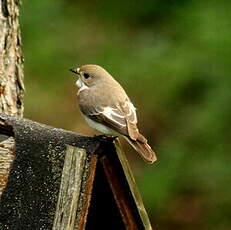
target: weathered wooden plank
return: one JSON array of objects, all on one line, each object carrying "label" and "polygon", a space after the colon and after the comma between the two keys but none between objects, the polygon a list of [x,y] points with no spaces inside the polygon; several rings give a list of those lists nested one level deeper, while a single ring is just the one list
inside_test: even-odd
[{"label": "weathered wooden plank", "polygon": [[0,114],[0,120],[4,122],[8,126],[0,126],[0,134],[3,130],[3,134],[14,134],[15,148],[15,159],[10,172],[7,185],[2,194],[0,201],[0,229],[14,229],[15,225],[19,229],[44,229],[48,230],[52,229],[58,198],[65,155],[66,145],[69,145],[85,149],[87,153],[87,160],[98,148],[100,144],[99,141],[93,138],[81,136],[75,133],[37,123],[29,120]]},{"label": "weathered wooden plank", "polygon": [[7,182],[10,169],[12,162],[15,158],[14,151],[15,142],[13,138],[14,137],[9,137],[9,138],[5,140],[0,143],[0,196],[1,198],[2,191],[4,188]]},{"label": "weathered wooden plank", "polygon": [[114,197],[118,206],[125,225],[127,230],[138,230],[138,228],[132,212],[131,211],[129,202],[126,198],[125,191],[123,187],[120,182],[120,178],[118,178],[116,171],[116,170],[106,156],[105,156],[101,158],[101,161],[103,165],[105,174],[106,174],[107,178],[111,188],[114,195]]},{"label": "weathered wooden plank", "polygon": [[[89,165],[87,161],[86,167],[85,165],[86,171],[85,169],[86,179],[86,183],[83,183],[82,188],[84,195],[82,194],[82,202],[83,203],[79,204],[78,210],[79,208],[79,213],[77,213],[76,229],[83,230],[85,229],[87,218],[89,210],[90,202],[92,197],[92,193],[95,176],[97,163],[98,161],[98,156],[96,155],[91,155],[89,162]],[[88,165],[88,167],[87,168],[87,163]]]},{"label": "weathered wooden plank", "polygon": [[[7,186],[4,190],[0,203],[0,229],[14,229],[15,225],[19,229],[48,229],[58,230],[111,229],[127,229],[152,230],[151,226],[125,155],[121,150],[118,144],[114,146],[111,138],[92,138],[80,136],[74,133],[40,124],[27,120],[0,114],[0,131],[5,135],[14,135],[14,139],[16,148],[15,155],[15,160],[11,170]],[[67,145],[71,145],[67,149]]]},{"label": "weathered wooden plank", "polygon": [[84,149],[78,148],[71,146],[67,146],[64,164],[62,174],[61,184],[59,194],[57,206],[52,230],[73,230],[75,225],[78,202],[82,179],[86,158],[86,152]]},{"label": "weathered wooden plank", "polygon": [[137,208],[143,223],[144,227],[145,230],[152,230],[152,227],[150,222],[145,208],[143,203],[142,198],[139,192],[133,175],[127,159],[124,153],[122,152],[121,147],[121,146],[118,139],[116,139],[115,142],[116,150],[121,164],[123,168],[123,172],[124,172],[128,183]]}]

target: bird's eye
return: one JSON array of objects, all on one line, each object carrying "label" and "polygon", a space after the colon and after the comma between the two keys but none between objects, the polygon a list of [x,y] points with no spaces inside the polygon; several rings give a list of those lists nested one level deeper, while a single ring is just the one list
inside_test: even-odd
[{"label": "bird's eye", "polygon": [[91,76],[89,74],[85,73],[83,75],[85,79],[87,79]]}]

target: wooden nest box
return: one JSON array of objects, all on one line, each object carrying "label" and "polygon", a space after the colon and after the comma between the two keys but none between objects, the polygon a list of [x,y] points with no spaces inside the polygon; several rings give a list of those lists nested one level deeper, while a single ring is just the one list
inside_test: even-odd
[{"label": "wooden nest box", "polygon": [[51,127],[28,120],[0,114],[0,132],[2,139],[13,138],[15,145],[15,157],[9,175],[7,185],[3,191],[0,201],[0,230],[35,230],[39,229],[44,230],[105,229],[120,230],[124,229],[133,230],[152,229],[125,155],[122,153],[118,142],[108,138],[103,138],[80,136],[75,133]]}]

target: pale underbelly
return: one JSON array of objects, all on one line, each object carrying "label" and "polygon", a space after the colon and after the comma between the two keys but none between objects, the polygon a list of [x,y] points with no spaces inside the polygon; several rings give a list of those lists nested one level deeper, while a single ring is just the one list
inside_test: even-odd
[{"label": "pale underbelly", "polygon": [[86,121],[88,124],[90,126],[98,131],[104,133],[104,134],[117,135],[115,136],[122,135],[113,130],[100,123],[94,121],[85,116],[84,116]]}]

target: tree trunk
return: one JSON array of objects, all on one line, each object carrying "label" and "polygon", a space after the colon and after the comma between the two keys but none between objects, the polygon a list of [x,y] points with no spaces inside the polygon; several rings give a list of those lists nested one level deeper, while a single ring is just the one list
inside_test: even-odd
[{"label": "tree trunk", "polygon": [[[23,102],[22,104],[24,87],[23,84],[23,59],[21,49],[21,40],[19,24],[19,14],[20,0],[0,0],[0,113],[3,113],[22,117],[23,111]],[[4,141],[0,143],[0,196],[2,191],[6,185],[7,179],[11,164],[14,159],[14,142],[13,138],[9,138]]]}]

